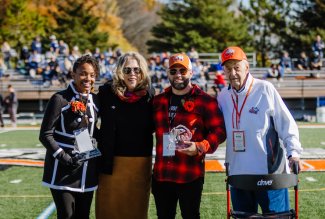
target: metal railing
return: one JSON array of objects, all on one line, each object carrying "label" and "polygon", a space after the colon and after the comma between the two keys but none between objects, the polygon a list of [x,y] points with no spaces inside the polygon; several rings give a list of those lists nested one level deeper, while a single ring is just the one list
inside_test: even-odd
[{"label": "metal railing", "polygon": [[[209,63],[209,64],[213,63],[217,63],[221,62],[221,53],[199,53],[199,60],[205,62]],[[256,67],[257,63],[256,58],[256,53],[254,52],[252,53],[246,53],[246,54],[248,61],[249,62],[251,67]]]}]

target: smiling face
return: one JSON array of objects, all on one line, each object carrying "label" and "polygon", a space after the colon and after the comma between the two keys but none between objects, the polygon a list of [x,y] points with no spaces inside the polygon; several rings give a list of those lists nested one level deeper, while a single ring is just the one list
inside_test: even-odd
[{"label": "smiling face", "polygon": [[74,80],[74,84],[77,91],[81,93],[88,93],[91,91],[92,87],[95,82],[96,77],[96,73],[93,66],[92,65],[88,63],[84,63],[77,68],[75,72],[72,72],[72,77]]},{"label": "smiling face", "polygon": [[245,83],[245,80],[247,75],[249,71],[249,66],[247,61],[243,60],[242,61],[236,60],[230,60],[224,63],[224,73],[232,87],[238,91],[239,90],[240,90]]},{"label": "smiling face", "polygon": [[128,91],[133,91],[137,86],[138,85],[141,78],[141,70],[138,61],[135,59],[130,57],[125,63],[123,70],[122,68],[123,74],[124,82],[126,86]]},{"label": "smiling face", "polygon": [[178,90],[179,91],[183,90],[189,86],[191,77],[192,75],[192,71],[189,69],[187,69],[183,66],[179,64],[174,64],[168,71],[168,77],[171,85],[174,90]]}]

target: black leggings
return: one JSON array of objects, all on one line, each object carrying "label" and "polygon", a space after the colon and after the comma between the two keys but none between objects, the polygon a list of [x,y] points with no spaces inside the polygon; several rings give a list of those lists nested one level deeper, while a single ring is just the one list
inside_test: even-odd
[{"label": "black leggings", "polygon": [[91,204],[93,197],[93,191],[91,192],[79,193],[81,192],[75,192],[64,190],[59,190],[51,189],[51,191],[57,210],[57,218],[60,219],[89,219],[90,210]]}]

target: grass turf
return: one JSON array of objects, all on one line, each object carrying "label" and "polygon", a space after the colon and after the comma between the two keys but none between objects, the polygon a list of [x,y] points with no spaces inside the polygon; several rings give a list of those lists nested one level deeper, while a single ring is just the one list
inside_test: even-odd
[{"label": "grass turf", "polygon": [[[16,166],[0,171],[0,210],[1,214],[0,218],[12,219],[25,218],[36,218],[52,201],[49,189],[41,186],[42,168],[30,167],[18,167]],[[318,219],[325,218],[324,205],[325,207],[325,199],[323,198],[325,194],[325,173],[321,172],[305,172],[299,175],[300,181],[299,187],[300,189],[299,196],[300,218],[309,218]],[[225,177],[225,173],[207,173],[205,179],[204,189],[202,197],[201,210],[201,219],[208,219],[225,218],[226,212],[226,200],[225,185],[224,181]],[[149,210],[149,218],[156,218],[155,204],[151,195]],[[95,218],[94,209],[95,202],[93,201],[91,213],[91,218]],[[291,206],[293,206],[293,194],[292,189],[290,189]],[[313,182],[307,180],[307,177],[312,177],[318,181]],[[21,179],[21,183],[10,183],[11,181]],[[179,210],[176,219],[181,218]],[[56,218],[55,212],[50,218]]]},{"label": "grass turf", "polygon": [[[1,133],[0,131],[0,149],[19,148],[34,148],[41,147],[38,138],[39,134],[39,130],[17,130]],[[321,148],[325,149],[325,137],[324,132],[325,128],[299,128],[300,136],[300,140],[304,148]],[[221,146],[225,146],[224,142]]]}]

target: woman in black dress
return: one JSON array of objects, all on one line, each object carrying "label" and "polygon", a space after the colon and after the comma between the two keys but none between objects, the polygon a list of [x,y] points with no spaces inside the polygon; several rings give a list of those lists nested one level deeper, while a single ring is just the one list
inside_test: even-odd
[{"label": "woman in black dress", "polygon": [[78,154],[78,149],[75,143],[76,138],[74,131],[83,129],[88,130],[90,139],[93,140],[96,132],[96,128],[98,105],[96,95],[92,92],[96,77],[99,73],[99,67],[97,61],[89,55],[81,56],[74,64],[72,75],[73,80],[66,89],[55,94],[50,99],[45,112],[40,132],[40,140],[47,150],[45,160],[43,179],[43,185],[50,188],[57,210],[57,218],[89,218],[90,208],[93,196],[93,191],[97,189],[97,184],[98,180],[96,166],[96,158],[91,159],[84,161],[80,161]]},{"label": "woman in black dress", "polygon": [[129,52],[119,57],[114,73],[113,82],[100,87],[98,96],[100,104],[100,114],[101,120],[99,148],[103,154],[100,160],[100,166],[99,185],[96,197],[96,219],[146,219],[148,208],[150,192],[153,138],[152,100],[154,92],[150,87],[150,81],[148,73],[148,66],[146,61],[139,53]]}]

